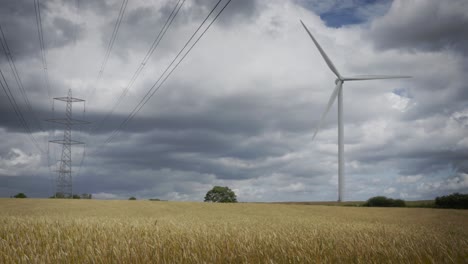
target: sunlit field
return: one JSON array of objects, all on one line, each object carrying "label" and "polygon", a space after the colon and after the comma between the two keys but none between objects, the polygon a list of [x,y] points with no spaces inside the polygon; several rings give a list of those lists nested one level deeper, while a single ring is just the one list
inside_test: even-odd
[{"label": "sunlit field", "polygon": [[466,263],[468,259],[468,211],[418,208],[374,208],[283,204],[217,204],[174,202],[29,199],[0,199],[0,263],[325,263]]}]

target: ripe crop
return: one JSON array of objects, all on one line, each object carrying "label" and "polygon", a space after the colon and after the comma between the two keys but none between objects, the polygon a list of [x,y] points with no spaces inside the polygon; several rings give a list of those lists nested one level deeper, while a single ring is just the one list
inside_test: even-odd
[{"label": "ripe crop", "polygon": [[235,204],[223,204],[176,202],[78,200],[0,199],[0,263],[326,263],[462,263],[468,260],[468,211],[419,208],[374,208],[304,205],[239,203]]}]

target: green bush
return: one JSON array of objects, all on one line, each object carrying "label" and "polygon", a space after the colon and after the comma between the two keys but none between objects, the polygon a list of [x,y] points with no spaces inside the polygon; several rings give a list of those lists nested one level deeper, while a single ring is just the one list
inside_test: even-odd
[{"label": "green bush", "polygon": [[129,200],[138,200],[136,198],[132,196],[132,197],[129,198]]},{"label": "green bush", "polygon": [[19,193],[15,195],[14,198],[27,198],[27,196],[23,193]]},{"label": "green bush", "polygon": [[406,206],[405,201],[400,199],[396,199],[388,198],[384,196],[377,196],[369,199],[363,205],[363,206],[374,207],[404,207]]},{"label": "green bush", "polygon": [[436,196],[435,203],[436,207],[441,208],[445,208],[464,209],[468,209],[468,194],[453,193],[453,194],[445,196],[437,197]]}]

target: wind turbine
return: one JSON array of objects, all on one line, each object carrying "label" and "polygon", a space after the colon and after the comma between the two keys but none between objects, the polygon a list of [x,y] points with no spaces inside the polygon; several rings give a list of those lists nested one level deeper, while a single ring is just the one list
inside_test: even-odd
[{"label": "wind turbine", "polygon": [[343,133],[344,135],[343,126],[343,85],[345,81],[358,81],[365,80],[390,79],[411,78],[410,76],[388,75],[365,75],[350,77],[342,77],[330,59],[305,25],[301,19],[300,21],[302,25],[316,46],[325,61],[332,72],[336,75],[337,79],[335,81],[336,86],[332,93],[325,110],[322,114],[312,138],[312,140],[315,138],[326,116],[337,97],[338,97],[338,202],[343,201],[344,167],[344,148]]}]

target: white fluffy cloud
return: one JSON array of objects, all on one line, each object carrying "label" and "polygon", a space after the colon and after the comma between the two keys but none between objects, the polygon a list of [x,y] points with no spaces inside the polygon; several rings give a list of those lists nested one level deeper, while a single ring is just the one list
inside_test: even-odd
[{"label": "white fluffy cloud", "polygon": [[9,152],[5,155],[0,157],[0,175],[9,176],[14,176],[21,175],[26,172],[27,173],[36,169],[40,164],[41,159],[39,154],[30,153],[26,153],[20,149],[16,148],[11,148]]}]

